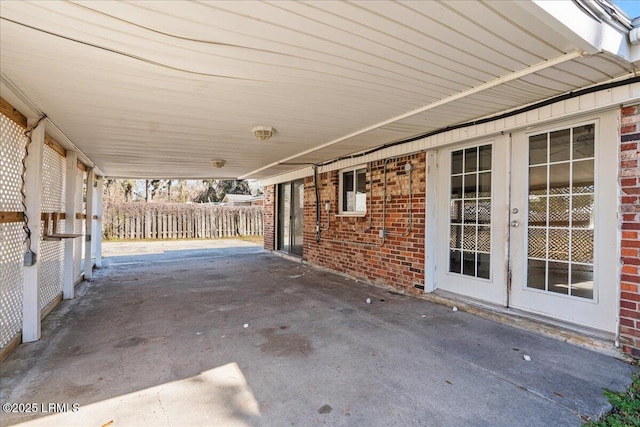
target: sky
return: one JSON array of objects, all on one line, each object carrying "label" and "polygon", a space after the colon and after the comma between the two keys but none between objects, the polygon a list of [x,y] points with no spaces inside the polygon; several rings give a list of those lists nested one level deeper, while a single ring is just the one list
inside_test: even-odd
[{"label": "sky", "polygon": [[640,16],[640,0],[613,0],[613,3],[617,5],[621,9],[632,19]]}]

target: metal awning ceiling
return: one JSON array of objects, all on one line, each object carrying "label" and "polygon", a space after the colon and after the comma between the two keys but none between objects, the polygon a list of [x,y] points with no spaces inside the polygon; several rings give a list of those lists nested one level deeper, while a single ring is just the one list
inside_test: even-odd
[{"label": "metal awning ceiling", "polygon": [[[156,1],[34,2],[3,0],[0,4],[0,62],[2,97],[15,105],[28,107],[27,115],[43,114],[107,176],[137,178],[263,178],[301,168],[300,163],[320,162],[459,123],[490,115],[629,74],[633,70],[624,31],[616,30],[621,36],[616,48],[597,46],[598,33],[605,25],[586,15],[575,2],[563,2],[561,11],[542,2],[326,1],[237,1],[189,2]],[[266,142],[256,140],[250,130],[257,125],[273,126],[278,133]],[[214,158],[227,161],[221,170],[210,165]],[[562,24],[563,18],[572,21],[572,29]],[[585,34],[574,29],[581,24]]]}]

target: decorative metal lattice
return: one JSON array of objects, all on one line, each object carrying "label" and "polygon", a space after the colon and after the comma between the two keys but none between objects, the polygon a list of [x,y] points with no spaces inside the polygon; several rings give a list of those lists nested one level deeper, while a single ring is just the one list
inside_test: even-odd
[{"label": "decorative metal lattice", "polygon": [[[22,222],[0,223],[0,349],[4,348],[22,329],[23,271],[23,243],[25,235]],[[23,212],[21,189],[22,160],[25,152],[26,138],[21,127],[0,113],[0,211],[7,212]]]},{"label": "decorative metal lattice", "polygon": [[[40,243],[39,254],[40,259],[39,264],[40,292],[41,310],[62,293],[63,283],[64,245],[62,241],[46,241],[41,239]],[[43,166],[42,199],[41,204],[43,213],[58,212],[64,212],[64,195],[66,166],[64,157],[60,156],[55,150],[45,145],[43,159]],[[57,224],[59,229],[64,229],[64,223]]]}]

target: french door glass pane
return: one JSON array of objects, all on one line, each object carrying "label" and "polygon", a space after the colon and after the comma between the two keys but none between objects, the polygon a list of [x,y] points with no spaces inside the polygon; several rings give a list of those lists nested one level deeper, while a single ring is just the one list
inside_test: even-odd
[{"label": "french door glass pane", "polygon": [[594,149],[595,145],[594,136],[594,124],[590,124],[584,126],[573,128],[574,137],[573,146],[573,160],[576,160],[594,157]]},{"label": "french door glass pane", "polygon": [[572,184],[572,193],[594,193],[594,159],[588,159],[581,161],[577,161],[573,163]]},{"label": "french door glass pane", "polygon": [[529,140],[529,165],[546,164],[547,162],[547,134],[541,134],[543,135],[532,136]]},{"label": "french door glass pane", "polygon": [[451,153],[451,187],[449,204],[450,208],[450,245],[449,272],[486,279],[490,278],[491,219],[492,175],[492,145],[484,145],[479,147],[473,147],[455,151]]},{"label": "french door glass pane", "polygon": [[595,176],[594,161],[594,125],[587,125],[533,136],[529,138],[529,166],[528,259],[528,288],[583,298],[593,299],[594,237]]},{"label": "french door glass pane", "polygon": [[564,130],[556,131],[550,133],[550,144],[549,148],[550,156],[550,162],[566,161],[570,160],[571,148],[570,132],[569,128]]},{"label": "french door glass pane", "polygon": [[546,290],[546,261],[540,260],[535,260],[530,258],[528,262],[527,279],[528,287],[533,289]]},{"label": "french door glass pane", "polygon": [[477,146],[473,148],[465,149],[464,152],[464,169],[465,173],[475,172],[477,171],[478,157],[478,153]]}]

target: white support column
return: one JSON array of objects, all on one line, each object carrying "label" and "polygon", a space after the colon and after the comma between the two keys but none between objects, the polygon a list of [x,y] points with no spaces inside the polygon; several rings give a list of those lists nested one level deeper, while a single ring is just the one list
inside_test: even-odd
[{"label": "white support column", "polygon": [[437,238],[437,176],[438,172],[437,159],[437,153],[434,149],[426,153],[426,201],[425,240],[425,293],[433,292],[436,288],[437,282],[436,278],[437,274],[436,258],[438,245]]},{"label": "white support column", "polygon": [[[66,150],[66,177],[65,200],[65,234],[73,234],[75,231],[75,221],[76,211],[75,204],[76,186],[77,152],[70,150]],[[74,275],[74,249],[75,239],[64,239],[64,246],[63,288],[63,299],[74,299],[75,278]]]},{"label": "white support column", "polygon": [[102,265],[102,228],[103,206],[104,178],[103,176],[99,176],[97,180],[96,197],[96,212],[97,218],[95,226],[95,251],[96,267],[101,269]]},{"label": "white support column", "polygon": [[93,223],[94,201],[95,190],[94,186],[95,174],[94,170],[90,169],[87,173],[86,198],[86,219],[85,223],[86,225],[85,238],[84,277],[87,281],[92,278],[92,271],[93,263],[92,265]]},{"label": "white support column", "polygon": [[[27,224],[31,232],[30,247],[25,247],[25,254],[31,251],[38,254],[41,235],[41,212],[43,161],[45,126],[43,122],[30,133],[32,140],[28,148],[28,155],[25,162],[26,166],[25,183],[25,200],[26,210],[25,214],[28,218]],[[40,256],[36,255],[33,264],[23,268],[23,321],[22,342],[33,342],[39,340],[41,336],[41,320],[39,267],[40,261]]]},{"label": "white support column", "polygon": [[[81,243],[79,253],[75,254],[74,261],[74,281],[82,276],[82,261],[84,254],[84,247]],[[84,196],[83,180],[80,180],[80,186],[76,185],[76,196],[79,193],[80,200],[83,200]],[[83,236],[76,239],[83,239],[84,236],[82,229],[73,232],[83,234]],[[82,209],[82,204],[80,204],[81,207],[77,213],[82,214],[84,213]],[[77,242],[74,238],[74,240],[77,245]],[[75,176],[74,179],[78,179]],[[78,173],[77,170],[76,168],[76,173]]]}]

